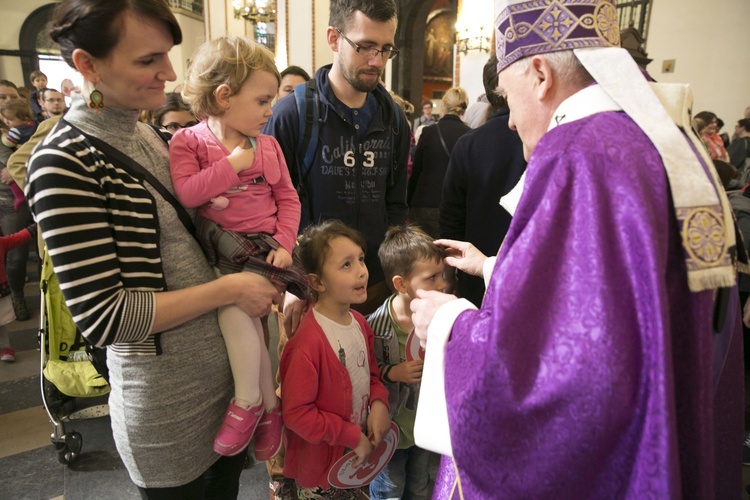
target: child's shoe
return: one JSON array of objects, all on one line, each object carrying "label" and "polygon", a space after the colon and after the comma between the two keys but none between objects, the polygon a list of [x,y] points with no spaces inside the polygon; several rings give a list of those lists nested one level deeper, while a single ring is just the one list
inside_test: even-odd
[{"label": "child's shoe", "polygon": [[281,413],[281,406],[279,405],[269,412],[265,412],[261,418],[255,433],[254,454],[257,461],[265,461],[270,459],[278,453],[282,444],[283,427]]},{"label": "child's shoe", "polygon": [[9,348],[3,348],[0,352],[0,361],[11,363],[15,361],[15,351]]},{"label": "child's shoe", "polygon": [[221,426],[215,438],[213,447],[214,451],[224,456],[233,456],[238,454],[244,450],[253,436],[253,434],[264,413],[264,407],[262,402],[255,406],[248,409],[243,408],[235,404],[234,398],[229,405]]}]

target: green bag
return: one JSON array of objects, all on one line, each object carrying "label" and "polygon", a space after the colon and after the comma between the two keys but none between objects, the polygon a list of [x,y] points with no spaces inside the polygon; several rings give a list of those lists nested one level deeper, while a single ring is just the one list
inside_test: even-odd
[{"label": "green bag", "polygon": [[70,360],[79,352],[70,353],[71,349],[80,344],[76,327],[63,296],[49,256],[45,247],[43,256],[40,285],[45,298],[46,322],[49,356],[47,363],[43,371],[45,378],[56,386],[63,394],[73,397],[91,397],[107,394],[111,388],[89,360]]}]

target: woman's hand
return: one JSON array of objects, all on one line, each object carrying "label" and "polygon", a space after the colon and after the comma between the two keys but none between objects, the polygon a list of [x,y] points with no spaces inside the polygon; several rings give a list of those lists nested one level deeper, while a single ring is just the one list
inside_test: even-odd
[{"label": "woman's hand", "polygon": [[258,274],[250,272],[241,272],[224,276],[221,279],[234,277],[235,280],[239,282],[236,286],[236,295],[233,303],[240,308],[247,314],[252,317],[261,317],[270,314],[272,305],[280,303],[282,299],[277,287],[268,279]]},{"label": "woman's hand", "polygon": [[287,269],[291,267],[292,263],[292,255],[283,247],[279,246],[278,249],[270,251],[266,259],[266,262],[276,267],[283,269]]},{"label": "woman's hand", "polygon": [[207,283],[179,290],[155,293],[155,316],[150,333],[157,333],[173,328],[222,306],[236,305],[251,317],[261,317],[270,314],[272,304],[281,302],[282,298],[279,292],[270,280],[258,274],[249,272],[241,272],[223,276]]},{"label": "woman's hand", "polygon": [[444,248],[446,252],[445,264],[454,267],[468,274],[481,277],[483,274],[483,265],[487,257],[470,243],[445,239],[439,239],[433,243]]}]

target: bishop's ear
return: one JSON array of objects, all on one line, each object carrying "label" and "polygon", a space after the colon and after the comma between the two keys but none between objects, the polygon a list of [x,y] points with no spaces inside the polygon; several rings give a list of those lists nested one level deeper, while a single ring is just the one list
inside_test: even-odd
[{"label": "bishop's ear", "polygon": [[549,62],[544,57],[532,57],[532,59],[529,70],[534,80],[534,86],[536,90],[538,100],[543,102],[550,93],[555,81],[555,74]]}]

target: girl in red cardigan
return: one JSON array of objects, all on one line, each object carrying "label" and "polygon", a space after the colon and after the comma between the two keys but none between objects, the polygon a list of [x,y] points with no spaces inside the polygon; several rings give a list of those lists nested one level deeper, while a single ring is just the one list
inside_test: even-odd
[{"label": "girl in red cardigan", "polygon": [[361,234],[338,221],[327,221],[319,225],[309,227],[300,239],[299,255],[309,275],[311,289],[317,296],[317,303],[304,316],[296,334],[286,345],[280,364],[282,395],[282,415],[286,431],[286,451],[284,476],[296,480],[298,498],[348,498],[355,490],[337,490],[328,483],[327,477],[332,465],[349,449],[354,450],[358,458],[354,465],[362,463],[383,438],[389,428],[388,393],[380,380],[373,348],[374,339],[372,331],[362,315],[350,309],[350,305],[365,302],[367,295],[368,272],[364,262],[365,241]]}]

